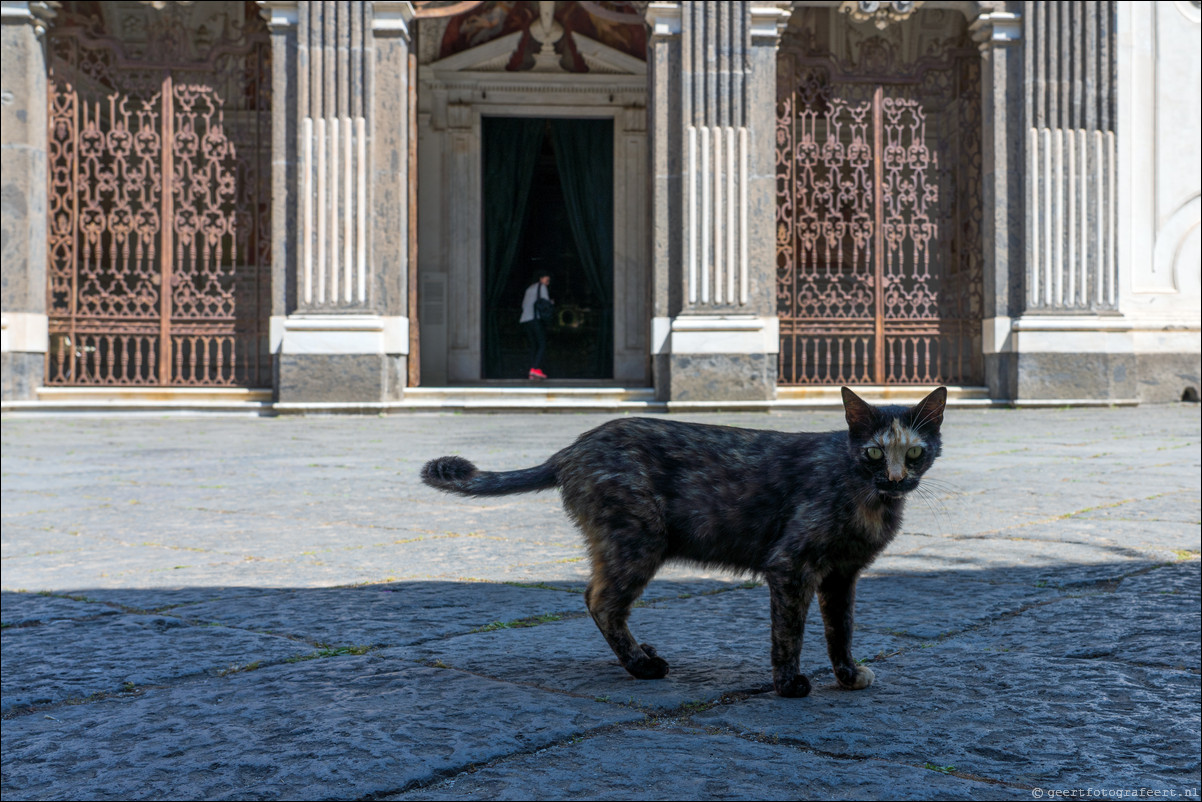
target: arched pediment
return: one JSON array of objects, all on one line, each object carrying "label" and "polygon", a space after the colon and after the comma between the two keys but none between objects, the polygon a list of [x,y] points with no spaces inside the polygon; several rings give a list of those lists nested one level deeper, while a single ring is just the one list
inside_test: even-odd
[{"label": "arched pediment", "polygon": [[428,21],[423,31],[421,65],[443,75],[464,72],[483,73],[600,74],[626,76],[646,76],[646,27],[638,4],[629,2],[611,3],[617,10],[594,3],[574,2],[489,2],[476,5],[460,14]]},{"label": "arched pediment", "polygon": [[[516,31],[486,43],[439,60],[429,65],[429,69],[439,73],[456,72],[502,72],[507,71],[527,34],[523,31]],[[646,63],[642,60],[579,33],[572,35],[576,48],[588,67],[588,74],[646,75]],[[568,72],[567,70],[537,70],[541,72],[555,71]]]}]

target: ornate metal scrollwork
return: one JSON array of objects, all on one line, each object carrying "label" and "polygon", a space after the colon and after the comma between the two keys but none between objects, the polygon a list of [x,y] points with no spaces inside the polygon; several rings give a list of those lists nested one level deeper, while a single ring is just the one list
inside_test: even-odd
[{"label": "ornate metal scrollwork", "polygon": [[270,68],[267,35],[255,9],[242,3],[103,5],[65,3],[49,38],[49,223],[48,306],[51,340],[46,366],[46,384],[77,385],[269,386],[271,365],[266,333],[269,291]]},{"label": "ornate metal scrollwork", "polygon": [[855,58],[838,59],[803,45],[798,36],[786,36],[778,67],[777,152],[777,293],[781,338],[778,374],[781,384],[981,383],[984,379],[979,343],[982,308],[979,68],[975,51],[967,41],[946,43],[910,61],[902,60],[890,40],[878,37],[859,42]]},{"label": "ornate metal scrollwork", "polygon": [[883,30],[893,23],[899,22],[908,18],[923,4],[922,0],[889,0],[882,2],[875,0],[845,0],[839,7],[840,12],[849,16],[855,22],[872,22],[878,29]]}]

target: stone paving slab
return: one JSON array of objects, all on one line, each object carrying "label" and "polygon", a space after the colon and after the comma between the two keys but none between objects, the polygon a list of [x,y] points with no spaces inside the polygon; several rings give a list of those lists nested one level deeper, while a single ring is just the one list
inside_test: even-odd
[{"label": "stone paving slab", "polygon": [[1199,513],[1202,498],[1196,487],[1191,491],[1169,492],[1115,506],[1102,506],[1079,513],[1078,517],[1089,519],[1113,519],[1133,521],[1171,521],[1197,525],[1202,517]]},{"label": "stone paving slab", "polygon": [[[791,800],[799,799],[878,800],[1031,799],[1031,791],[948,775],[929,769],[891,762],[838,759],[784,745],[759,742],[675,725],[653,730],[635,730],[618,735],[605,734],[504,761],[416,791],[387,797],[392,800],[464,800],[599,799],[632,800],[738,799]],[[631,759],[638,754],[655,755],[654,761]]]},{"label": "stone paving slab", "polygon": [[[306,521],[281,517],[273,511],[270,515],[190,508],[161,509],[148,506],[138,510],[108,506],[61,515],[51,523],[56,531],[101,541],[135,544],[147,543],[161,546],[215,551],[238,556],[250,554],[273,557],[284,546],[293,554],[296,550],[325,548],[346,543],[345,538],[380,540],[390,536],[394,538],[422,531],[414,527],[390,527],[381,529],[358,520],[353,524],[329,518]],[[153,523],[153,530],[131,531],[130,520],[135,519]],[[37,538],[38,532],[28,531],[26,538]]]},{"label": "stone paving slab", "polygon": [[1108,518],[1089,518],[1082,516],[1071,516],[1054,521],[1036,524],[1004,533],[1011,536],[1034,540],[1055,540],[1105,548],[1122,549],[1131,552],[1146,552],[1151,559],[1159,559],[1167,552],[1186,550],[1198,551],[1198,545],[1202,540],[1202,528],[1195,524],[1173,521],[1137,521]]},{"label": "stone paving slab", "polygon": [[45,528],[39,530],[6,521],[3,525],[4,539],[0,552],[0,557],[7,561],[6,565],[13,564],[20,558],[38,558],[49,555],[78,552],[95,544],[95,539],[80,536],[77,532],[66,532]]},{"label": "stone paving slab", "polygon": [[873,665],[877,682],[864,692],[845,692],[832,685],[816,685],[812,695],[792,709],[767,695],[696,715],[696,724],[728,727],[740,733],[781,740],[824,753],[924,765],[953,766],[958,772],[1030,786],[1116,788],[1197,788],[1199,728],[1198,711],[1199,677],[1195,674],[1092,660],[1071,660],[1016,653],[991,653],[949,642]]},{"label": "stone paving slab", "polygon": [[1137,500],[1126,485],[1116,492],[1090,483],[1084,491],[1057,489],[1053,492],[1044,489],[1008,487],[1006,494],[992,494],[988,492],[950,492],[929,503],[921,495],[908,505],[905,527],[910,531],[941,535],[976,535],[1019,531],[1032,526],[1044,526],[1070,516],[1083,516],[1106,505],[1134,504]]},{"label": "stone paving slab", "polygon": [[[1166,566],[1123,580],[1115,590],[1101,590],[1031,608],[1023,614],[965,636],[963,644],[980,644],[984,651],[1038,652],[1045,656],[1087,659],[1114,659],[1133,664],[1188,670],[1197,675],[1202,669],[1202,654],[1197,647],[1197,633],[1202,631],[1202,578],[1199,574],[1199,562],[1195,561]],[[1034,639],[1032,629],[1040,633]]]},{"label": "stone paving slab", "polygon": [[1110,467],[1100,470],[1086,471],[1076,482],[1080,484],[1097,484],[1112,490],[1116,498],[1134,497],[1139,498],[1160,494],[1180,492],[1193,492],[1196,496],[1198,488],[1189,486],[1189,471],[1182,472],[1179,459],[1164,464],[1142,465],[1137,469],[1132,468],[1114,469]]},{"label": "stone paving slab", "polygon": [[873,564],[874,571],[935,574],[952,571],[981,572],[991,578],[1009,575],[1015,583],[1064,586],[1119,579],[1128,573],[1163,561],[1164,555],[1118,546],[1098,544],[1062,542],[1053,539],[995,536],[987,537],[935,538],[912,550],[902,553],[887,552]]},{"label": "stone paving slab", "polygon": [[[971,628],[1056,597],[1055,589],[1040,586],[1020,571],[957,571],[928,576],[871,573],[857,582],[856,629],[882,632],[930,641]],[[814,610],[809,624],[815,637],[821,637],[821,620]],[[857,647],[857,657],[863,656]]]},{"label": "stone paving slab", "polygon": [[[269,588],[261,587],[212,585],[208,586],[116,587],[96,588],[80,591],[65,590],[61,592],[100,609],[109,609],[119,612],[150,613],[168,613],[175,608],[210,601],[219,600],[231,606],[242,605],[246,599],[275,592]],[[4,592],[2,596],[6,607],[14,598],[34,608],[41,595],[36,593],[14,593]]]},{"label": "stone paving slab", "polygon": [[[100,798],[302,799],[355,798],[385,794],[502,756],[539,749],[604,727],[644,720],[636,711],[560,694],[552,694],[457,672],[347,655],[245,672],[226,679],[203,679],[131,697],[56,709],[52,715],[32,715],[3,721],[5,797],[17,790],[25,798],[57,799]],[[503,717],[479,714],[500,704],[507,710]]]},{"label": "stone paving slab", "polygon": [[212,576],[218,573],[228,574],[228,566],[239,563],[245,559],[201,550],[183,551],[147,543],[116,543],[109,541],[90,541],[76,549],[4,559],[4,589],[9,590],[52,590],[56,592],[75,591],[107,586],[175,586],[192,583],[196,575]]},{"label": "stone paving slab", "polygon": [[86,601],[40,594],[0,592],[0,618],[6,628],[24,626],[52,621],[91,618],[98,615],[116,615],[120,610]]},{"label": "stone paving slab", "polygon": [[2,670],[0,711],[32,705],[50,705],[97,694],[117,693],[132,686],[151,685],[199,673],[215,673],[256,662],[278,661],[314,652],[313,645],[217,626],[191,626],[174,617],[119,614],[88,621],[54,620],[38,626],[5,629],[0,637]]},{"label": "stone paving slab", "polygon": [[225,626],[299,637],[336,646],[398,646],[463,634],[492,624],[542,615],[583,612],[580,596],[569,592],[488,583],[404,582],[353,588],[282,591],[247,599],[234,606],[221,599],[174,609],[173,614],[196,620],[219,622]]},{"label": "stone paving slab", "polygon": [[486,565],[503,565],[515,567],[540,566],[581,561],[585,559],[583,546],[558,546],[506,540],[488,536],[462,536],[458,537],[428,538],[407,544],[402,550],[395,544],[384,544],[318,552],[310,554],[315,563],[348,570],[360,575],[366,572],[379,576],[420,579],[433,578],[455,579],[465,576],[465,566]]}]

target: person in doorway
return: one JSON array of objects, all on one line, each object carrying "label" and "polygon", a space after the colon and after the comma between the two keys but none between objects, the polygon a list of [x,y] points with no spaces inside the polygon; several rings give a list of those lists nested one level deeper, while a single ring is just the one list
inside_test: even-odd
[{"label": "person in doorway", "polygon": [[531,348],[531,366],[527,377],[532,380],[541,380],[547,378],[541,367],[546,347],[546,332],[553,316],[553,303],[549,295],[550,275],[544,272],[535,274],[535,280],[527,289],[523,298],[520,324],[525,332]]}]

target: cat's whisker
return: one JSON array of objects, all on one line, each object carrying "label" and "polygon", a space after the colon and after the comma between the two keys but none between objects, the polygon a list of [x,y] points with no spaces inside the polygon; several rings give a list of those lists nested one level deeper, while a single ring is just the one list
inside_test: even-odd
[{"label": "cat's whisker", "polygon": [[920,485],[914,489],[918,496],[932,513],[935,519],[936,525],[939,529],[944,530],[936,534],[944,534],[948,528],[949,517],[941,500],[933,496],[929,489]]},{"label": "cat's whisker", "polygon": [[929,490],[939,491],[952,496],[962,494],[964,491],[954,483],[944,480],[924,477],[922,481],[922,486]]},{"label": "cat's whisker", "polygon": [[929,420],[930,420],[933,414],[932,412],[924,410],[921,417],[913,422],[914,428],[921,428]]},{"label": "cat's whisker", "polygon": [[934,422],[937,426],[941,420],[946,400],[946,389],[941,387],[932,392],[921,401],[917,407],[920,412],[920,418],[912,424],[915,429],[923,428],[926,424]]}]

